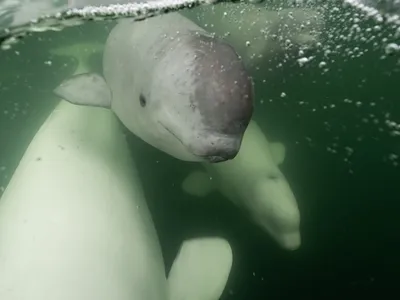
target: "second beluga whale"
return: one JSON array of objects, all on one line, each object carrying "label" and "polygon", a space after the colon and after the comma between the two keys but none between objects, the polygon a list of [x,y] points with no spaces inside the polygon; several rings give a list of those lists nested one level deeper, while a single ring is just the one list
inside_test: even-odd
[{"label": "second beluga whale", "polygon": [[271,143],[267,139],[256,122],[252,120],[246,130],[240,152],[233,160],[216,164],[203,164],[207,172],[201,171],[196,171],[190,174],[182,183],[183,191],[198,197],[204,197],[214,190],[218,191],[238,206],[244,208],[256,224],[271,235],[282,248],[289,250],[294,250],[300,247],[301,243],[300,226],[300,214],[296,199],[285,177],[278,167],[285,159],[285,147],[280,143]]},{"label": "second beluga whale", "polygon": [[235,158],[240,148],[242,139],[253,112],[253,84],[241,60],[233,48],[227,43],[209,34],[179,13],[170,13],[136,22],[128,19],[122,20],[113,28],[106,42],[103,57],[103,76],[92,73],[76,75],[62,82],[55,90],[55,94],[74,104],[110,108],[131,132],[149,144],[180,160],[191,161],[219,162]]}]

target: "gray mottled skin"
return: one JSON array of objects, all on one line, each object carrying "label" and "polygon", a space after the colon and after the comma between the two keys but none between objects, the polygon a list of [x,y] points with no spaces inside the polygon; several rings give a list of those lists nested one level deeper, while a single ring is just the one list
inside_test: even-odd
[{"label": "gray mottled skin", "polygon": [[[120,21],[109,35],[104,52],[103,66],[105,80],[112,93],[111,108],[128,129],[146,142],[179,159],[191,161],[207,161],[216,162],[231,159],[238,153],[245,130],[251,118],[253,110],[253,89],[251,80],[233,48],[227,43],[213,37],[192,22],[178,13],[171,13],[137,22],[128,19]],[[146,101],[145,107],[141,104],[140,97]]]}]

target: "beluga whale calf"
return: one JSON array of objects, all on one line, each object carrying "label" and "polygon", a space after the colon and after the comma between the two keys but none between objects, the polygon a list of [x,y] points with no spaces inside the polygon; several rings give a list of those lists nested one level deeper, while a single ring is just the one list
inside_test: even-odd
[{"label": "beluga whale calf", "polygon": [[178,159],[186,161],[199,161],[215,163],[233,159],[239,151],[244,133],[252,116],[253,110],[253,83],[243,63],[232,46],[226,42],[211,35],[179,13],[169,13],[141,21],[121,20],[112,30],[106,42],[103,57],[103,75],[88,73],[74,76],[64,81],[54,90],[55,94],[73,104],[109,108],[114,112],[127,129],[149,144]]}]

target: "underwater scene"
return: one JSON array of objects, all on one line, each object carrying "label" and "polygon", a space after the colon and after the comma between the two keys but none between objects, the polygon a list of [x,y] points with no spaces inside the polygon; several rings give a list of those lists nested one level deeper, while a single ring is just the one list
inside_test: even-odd
[{"label": "underwater scene", "polygon": [[[94,18],[57,30],[35,30],[9,44],[3,43],[0,59],[0,300],[172,300],[341,299],[384,298],[399,291],[400,267],[400,2],[395,0],[327,0],[323,1],[291,0],[244,1],[199,1],[184,8],[136,20],[128,18]],[[19,9],[0,11],[0,29],[29,21],[16,13],[30,9],[27,2],[50,7],[46,0],[25,0]],[[128,4],[136,1],[77,0],[52,2],[57,7],[77,8],[89,5]],[[11,31],[4,29],[0,41]],[[176,0],[164,0],[172,6]]]}]

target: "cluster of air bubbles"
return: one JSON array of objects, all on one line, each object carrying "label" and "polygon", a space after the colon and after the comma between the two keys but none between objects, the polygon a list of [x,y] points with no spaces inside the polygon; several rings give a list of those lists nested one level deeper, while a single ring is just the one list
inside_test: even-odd
[{"label": "cluster of air bubbles", "polygon": [[28,111],[30,104],[29,102],[26,102],[22,104],[18,102],[13,102],[13,103],[10,108],[6,109],[3,110],[3,116],[4,118],[8,118],[10,120],[15,120],[19,117],[25,118],[28,113]]},{"label": "cluster of air bubbles", "polygon": [[400,161],[399,159],[399,155],[394,153],[390,153],[387,157],[387,159],[392,165],[396,167],[398,166]]},{"label": "cluster of air bubbles", "polygon": [[390,55],[398,53],[400,50],[400,45],[395,43],[390,43],[386,45],[385,50],[386,55]]},{"label": "cluster of air bubbles", "polygon": [[390,115],[390,113],[386,113],[385,116],[385,123],[389,130],[391,136],[395,137],[399,137],[400,135],[400,123],[399,123],[395,121],[391,120]]},{"label": "cluster of air bubbles", "polygon": [[314,57],[312,56],[308,56],[310,57],[302,57],[298,59],[297,60],[300,66],[303,66],[310,62]]},{"label": "cluster of air bubbles", "polygon": [[349,170],[347,171],[351,174],[355,173],[354,172],[351,167],[351,159],[353,155],[355,152],[354,148],[353,148],[349,146],[342,146],[337,142],[333,142],[332,144],[326,147],[327,152],[331,153],[332,154],[339,155],[342,157],[342,161],[350,166]]},{"label": "cluster of air bubbles", "polygon": [[343,0],[345,5],[346,4],[353,7],[363,12],[366,16],[374,18],[378,22],[383,22],[386,18],[386,22],[391,23],[396,25],[400,25],[400,20],[399,16],[400,10],[400,1],[396,0],[385,0],[381,1],[375,0]]},{"label": "cluster of air bubbles", "polygon": [[[341,76],[340,72],[347,68],[346,64],[359,59],[368,54],[366,58],[358,66],[359,72],[357,76],[366,76],[360,67],[372,59],[371,53],[377,61],[384,59],[400,57],[400,19],[398,14],[391,14],[359,2],[359,1],[346,0],[342,3],[348,4],[343,6],[334,1],[322,5],[325,11],[324,15],[327,25],[311,55],[304,51],[299,50],[296,60],[299,67],[313,66],[313,72],[319,68],[321,71],[320,75],[326,74],[330,69],[334,70],[331,75],[333,81],[338,81]],[[342,102],[333,100],[338,97],[330,97],[328,103],[311,103],[302,99],[295,102],[308,112],[319,112],[318,116],[321,117],[321,111],[335,110],[342,105],[351,105],[347,110],[344,106],[340,112],[346,112],[346,116],[352,114],[349,112],[356,112],[350,124],[354,127],[350,136],[350,132],[339,134],[349,139],[351,135],[358,135],[353,141],[360,142],[367,140],[380,140],[378,133],[400,138],[400,124],[393,115],[392,117],[379,105],[381,102],[359,98],[355,101],[345,98]],[[323,122],[323,128],[327,131],[338,132],[331,129],[340,127],[337,120],[342,119],[340,115],[330,114],[326,116],[328,121]],[[344,143],[335,142],[325,148],[329,153],[336,154],[343,152],[347,154],[346,149],[354,149],[355,145],[343,147]],[[386,161],[390,162],[393,166],[397,166],[399,162],[399,155],[394,152],[386,155]],[[398,72],[400,64],[400,58],[395,64],[387,64],[386,73]],[[369,77],[364,77],[360,82],[354,84],[361,89],[368,87]],[[384,72],[382,67],[375,73],[379,81],[379,72]],[[373,68],[380,65],[374,62],[367,68]],[[360,133],[363,126],[368,126],[363,129],[368,133],[364,135]],[[307,137],[307,141],[312,145],[312,137]],[[345,156],[347,161],[355,151],[353,150],[350,155]],[[298,117],[304,117],[304,113],[298,113]],[[351,106],[360,109],[358,110],[351,109]],[[357,65],[352,63],[353,69]],[[324,83],[330,84],[329,80]],[[312,69],[307,68],[305,72]],[[371,131],[374,127],[375,131]]]},{"label": "cluster of air bubbles", "polygon": [[[396,14],[391,15],[382,13],[376,9],[354,0],[344,0],[344,6],[338,5],[338,1],[332,1],[321,4],[314,2],[314,9],[320,9],[324,15],[323,19],[326,24],[323,29],[315,33],[319,38],[313,50],[321,54],[326,58],[320,66],[321,68],[330,62],[334,62],[337,58],[349,60],[363,56],[368,51],[372,50],[381,52],[381,58],[400,54],[400,17]],[[299,53],[297,60],[301,67],[310,61],[310,57],[303,54]]]}]

